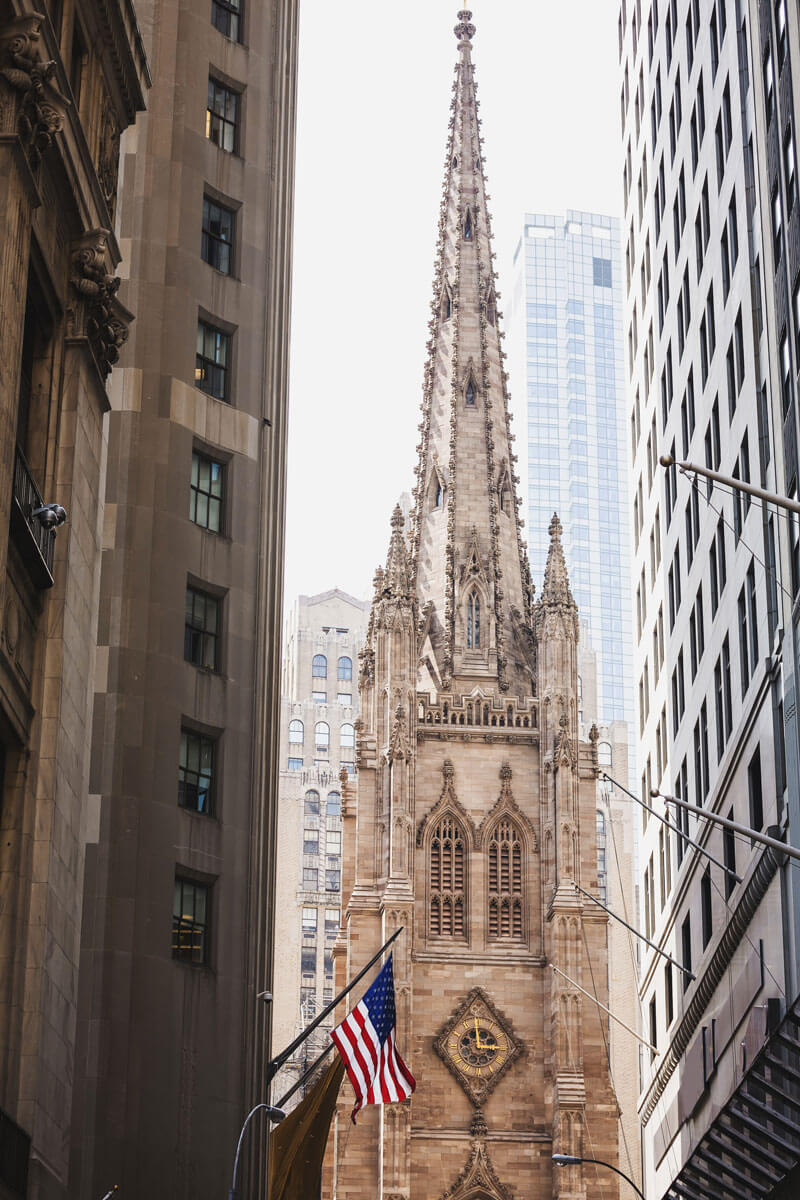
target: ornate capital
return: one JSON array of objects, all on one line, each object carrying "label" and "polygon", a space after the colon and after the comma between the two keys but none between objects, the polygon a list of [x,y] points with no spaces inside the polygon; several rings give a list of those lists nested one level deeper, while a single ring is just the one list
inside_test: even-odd
[{"label": "ornate capital", "polygon": [[120,281],[109,269],[108,240],[110,233],[104,229],[96,229],[86,233],[75,242],[71,257],[70,281],[75,299],[72,311],[72,336],[87,338],[102,378],[105,380],[119,357],[119,350],[129,336],[129,325],[133,317],[117,298]]},{"label": "ornate capital", "polygon": [[471,22],[472,12],[469,10],[461,10],[458,14],[458,22],[454,27],[454,32],[459,41],[459,46],[464,44],[469,45],[476,31],[475,27]]}]

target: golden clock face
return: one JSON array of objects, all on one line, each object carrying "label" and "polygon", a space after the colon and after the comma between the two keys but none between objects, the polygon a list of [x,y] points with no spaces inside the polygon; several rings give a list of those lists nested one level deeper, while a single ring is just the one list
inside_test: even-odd
[{"label": "golden clock face", "polygon": [[466,1076],[481,1077],[490,1077],[503,1066],[508,1057],[509,1051],[508,1039],[497,1022],[484,1016],[470,1015],[462,1019],[450,1032],[447,1038],[446,1047],[455,1067]]},{"label": "golden clock face", "polygon": [[488,994],[482,988],[473,988],[440,1030],[433,1043],[436,1052],[475,1105],[479,1107],[522,1051],[522,1045],[508,1020],[495,1006]]}]

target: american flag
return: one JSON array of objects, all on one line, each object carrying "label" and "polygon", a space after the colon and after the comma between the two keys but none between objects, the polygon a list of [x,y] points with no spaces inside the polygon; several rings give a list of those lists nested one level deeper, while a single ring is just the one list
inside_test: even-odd
[{"label": "american flag", "polygon": [[415,1080],[397,1051],[395,1039],[396,1015],[392,957],[391,953],[384,966],[362,999],[341,1024],[332,1031],[331,1036],[341,1056],[357,1098],[351,1117],[355,1124],[357,1112],[366,1104],[379,1104],[402,1101],[410,1096],[416,1087]]}]

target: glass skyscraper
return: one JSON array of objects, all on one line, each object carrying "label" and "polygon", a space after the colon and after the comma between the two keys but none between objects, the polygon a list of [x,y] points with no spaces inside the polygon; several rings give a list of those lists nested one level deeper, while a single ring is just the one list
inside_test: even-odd
[{"label": "glass skyscraper", "polygon": [[629,565],[626,432],[622,321],[622,290],[619,222],[612,217],[569,210],[565,216],[528,214],[513,259],[513,292],[509,325],[513,358],[513,392],[517,413],[524,418],[526,455],[520,446],[520,464],[526,463],[528,543],[534,582],[541,587],[549,541],[548,529],[553,512],[557,511],[564,528],[563,540],[573,593],[598,658],[598,711],[603,721],[632,719],[630,584]]}]

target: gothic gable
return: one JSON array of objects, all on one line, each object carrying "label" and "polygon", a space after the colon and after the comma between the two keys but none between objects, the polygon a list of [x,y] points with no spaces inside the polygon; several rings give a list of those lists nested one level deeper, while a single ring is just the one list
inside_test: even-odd
[{"label": "gothic gable", "polygon": [[454,770],[451,760],[445,759],[442,769],[444,782],[440,798],[418,824],[416,836],[416,845],[420,848],[423,844],[426,830],[431,824],[435,824],[446,812],[451,812],[462,825],[469,838],[472,848],[477,844],[477,829],[470,815],[458,799],[454,787]]},{"label": "gothic gable", "polygon": [[504,817],[509,817],[521,827],[532,852],[538,853],[539,847],[537,832],[531,821],[518,805],[511,791],[512,772],[509,763],[503,763],[500,771],[501,793],[491,810],[486,814],[477,831],[477,848],[481,848],[496,823]]},{"label": "gothic gable", "polygon": [[513,1200],[513,1192],[502,1185],[495,1172],[483,1141],[476,1141],[473,1145],[472,1152],[463,1172],[450,1188],[442,1195],[441,1200]]}]

